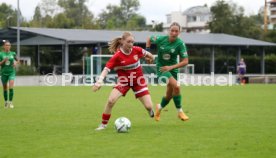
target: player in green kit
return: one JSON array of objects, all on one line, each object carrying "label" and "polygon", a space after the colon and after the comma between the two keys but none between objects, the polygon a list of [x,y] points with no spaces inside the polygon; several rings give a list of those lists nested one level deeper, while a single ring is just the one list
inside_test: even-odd
[{"label": "player in green kit", "polygon": [[[180,33],[181,26],[175,22],[170,25],[169,35],[163,36],[152,36],[147,39],[146,45],[146,49],[150,49],[151,44],[156,44],[158,53],[157,62],[156,64],[157,68],[157,75],[160,80],[167,82],[167,88],[166,95],[161,99],[161,103],[156,105],[155,120],[158,121],[160,120],[160,115],[163,108],[169,103],[172,98],[178,111],[178,116],[182,121],[186,121],[190,118],[182,111],[182,97],[180,93],[180,87],[177,82],[178,78],[178,68],[188,65],[188,57],[187,50],[185,44],[178,36]],[[177,59],[178,55],[180,58],[180,62],[178,63]]]},{"label": "player in green kit", "polygon": [[[10,52],[11,44],[9,41],[5,40],[4,39],[3,44],[4,51],[0,53],[0,57],[1,73],[1,79],[3,86],[3,92],[5,103],[5,108],[14,108],[14,106],[12,103],[13,98],[14,94],[14,89],[13,91],[15,76],[15,67],[17,63],[16,53],[11,51]],[[9,96],[8,93],[8,87],[9,89]]]}]

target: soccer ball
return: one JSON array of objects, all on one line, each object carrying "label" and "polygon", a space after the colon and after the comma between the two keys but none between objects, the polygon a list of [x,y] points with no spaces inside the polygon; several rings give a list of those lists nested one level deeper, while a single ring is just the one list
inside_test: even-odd
[{"label": "soccer ball", "polygon": [[128,132],[131,127],[131,123],[129,119],[125,117],[120,117],[116,119],[115,122],[115,127],[116,131],[120,133],[124,133]]}]

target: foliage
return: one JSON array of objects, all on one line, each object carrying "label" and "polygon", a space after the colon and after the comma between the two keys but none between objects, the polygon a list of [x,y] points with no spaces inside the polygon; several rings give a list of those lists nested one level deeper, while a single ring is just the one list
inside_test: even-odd
[{"label": "foliage", "polygon": [[16,10],[12,8],[12,6],[5,3],[1,3],[3,4],[0,4],[0,28],[4,28],[12,26],[15,26],[17,22],[17,12]]},{"label": "foliage", "polygon": [[24,65],[19,65],[16,73],[18,76],[34,75],[35,75],[39,74],[37,73],[35,67]]},{"label": "foliage", "polygon": [[140,6],[140,4],[138,0],[121,0],[121,2],[119,6],[109,4],[106,8],[106,10],[104,10],[100,13],[98,21],[99,26],[103,29],[125,29],[140,30],[146,27],[146,18],[136,13],[138,10]]},{"label": "foliage", "polygon": [[[244,16],[244,8],[236,5],[235,3],[228,3],[223,0],[218,0],[211,8],[211,10],[213,18],[211,22],[209,24],[210,29],[212,33],[224,33],[251,38],[260,39],[262,36],[262,31],[259,22],[259,17],[255,17],[255,16],[250,17]],[[255,22],[257,21],[258,23]]]}]

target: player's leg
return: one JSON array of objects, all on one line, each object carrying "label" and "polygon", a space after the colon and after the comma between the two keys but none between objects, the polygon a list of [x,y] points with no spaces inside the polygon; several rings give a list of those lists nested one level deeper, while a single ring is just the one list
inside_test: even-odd
[{"label": "player's leg", "polygon": [[168,85],[173,88],[172,96],[176,109],[177,107],[178,112],[178,116],[181,120],[185,121],[189,119],[189,117],[183,112],[182,105],[182,97],[180,93],[180,86],[179,86],[177,81],[174,77],[170,77],[172,78],[169,78]]},{"label": "player's leg", "polygon": [[113,88],[113,89],[110,94],[107,102],[105,106],[104,111],[102,115],[102,122],[98,128],[95,129],[98,130],[102,130],[106,128],[109,120],[111,116],[112,109],[115,104],[120,97],[125,95],[128,91],[130,88],[129,86],[125,86],[118,84]]},{"label": "player's leg", "polygon": [[3,95],[5,103],[5,108],[8,108],[9,107],[8,100],[8,76],[4,75],[2,75],[1,78],[2,83],[3,87]]},{"label": "player's leg", "polygon": [[14,91],[13,86],[14,88],[14,78],[16,78],[12,75],[11,77],[10,75],[9,82],[9,106],[10,108],[14,108],[14,106],[12,102],[13,101]]},{"label": "player's leg", "polygon": [[152,107],[152,102],[150,94],[148,89],[146,80],[145,80],[144,76],[140,76],[136,79],[138,80],[134,83],[133,82],[133,86],[131,87],[134,92],[136,98],[138,98],[144,106],[148,112],[150,116],[150,117],[154,117],[154,113]]},{"label": "player's leg", "polygon": [[144,106],[148,112],[150,116],[150,117],[154,117],[154,112],[152,106],[152,100],[150,95],[148,94],[145,95],[138,98]]},{"label": "player's leg", "polygon": [[172,74],[169,72],[163,72],[165,73],[159,74],[158,79],[164,79],[160,81],[168,83],[167,84],[166,96],[161,99],[160,103],[156,105],[155,116],[155,120],[158,121],[160,120],[160,117],[162,109],[165,108],[165,107],[170,101],[172,97],[173,88],[169,85],[168,84],[169,78],[172,78]]}]

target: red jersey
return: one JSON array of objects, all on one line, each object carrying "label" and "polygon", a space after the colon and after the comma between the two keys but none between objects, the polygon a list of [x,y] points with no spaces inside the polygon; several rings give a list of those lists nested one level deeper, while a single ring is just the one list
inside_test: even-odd
[{"label": "red jersey", "polygon": [[139,59],[145,56],[146,55],[146,51],[140,47],[134,46],[133,46],[130,54],[127,54],[121,49],[118,50],[106,64],[106,68],[107,68],[109,72],[112,68],[113,69],[117,72],[118,77],[125,77],[134,76],[136,77],[132,80],[136,80],[139,76],[143,76],[143,74]]}]

